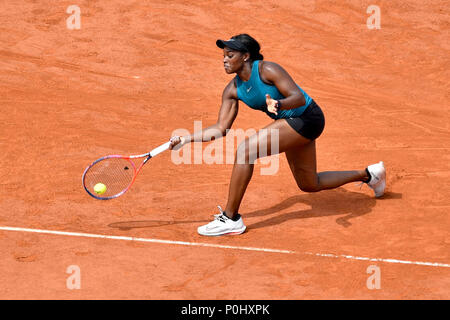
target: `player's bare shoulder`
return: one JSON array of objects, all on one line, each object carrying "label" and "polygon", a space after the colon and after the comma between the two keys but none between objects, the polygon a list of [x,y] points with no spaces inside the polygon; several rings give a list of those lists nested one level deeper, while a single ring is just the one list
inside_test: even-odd
[{"label": "player's bare shoulder", "polygon": [[277,63],[269,61],[264,61],[264,60],[260,62],[260,72],[262,75],[266,75],[269,77],[273,76],[274,75],[282,73],[286,73],[285,69]]},{"label": "player's bare shoulder", "polygon": [[291,78],[285,69],[280,65],[274,62],[266,61],[261,61],[260,68],[260,75],[263,81],[267,82],[272,84],[278,80],[285,78]]}]

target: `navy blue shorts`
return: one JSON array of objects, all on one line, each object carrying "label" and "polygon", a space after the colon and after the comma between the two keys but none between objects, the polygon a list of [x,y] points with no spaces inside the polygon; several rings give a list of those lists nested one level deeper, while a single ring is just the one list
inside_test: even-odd
[{"label": "navy blue shorts", "polygon": [[311,140],[315,140],[320,136],[324,129],[325,123],[325,118],[323,113],[321,109],[313,99],[309,106],[305,110],[299,117],[285,119],[290,126],[297,132],[304,137]]}]

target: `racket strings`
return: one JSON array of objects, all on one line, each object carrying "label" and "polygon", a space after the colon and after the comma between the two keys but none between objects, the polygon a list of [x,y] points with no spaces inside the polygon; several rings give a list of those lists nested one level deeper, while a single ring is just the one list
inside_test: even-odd
[{"label": "racket strings", "polygon": [[[126,190],[132,184],[135,173],[135,168],[133,163],[128,159],[115,157],[111,158],[106,158],[92,165],[86,172],[84,182],[86,188],[94,195],[101,198],[107,198],[115,196]],[[107,190],[102,193],[98,193],[93,189],[98,184],[104,184]]]}]

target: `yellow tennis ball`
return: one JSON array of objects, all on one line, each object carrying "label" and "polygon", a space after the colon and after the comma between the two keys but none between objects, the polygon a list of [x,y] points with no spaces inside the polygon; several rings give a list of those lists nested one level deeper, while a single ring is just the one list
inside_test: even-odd
[{"label": "yellow tennis ball", "polygon": [[97,183],[94,187],[94,192],[95,190],[96,194],[101,195],[105,193],[107,189],[106,185],[102,183]]}]

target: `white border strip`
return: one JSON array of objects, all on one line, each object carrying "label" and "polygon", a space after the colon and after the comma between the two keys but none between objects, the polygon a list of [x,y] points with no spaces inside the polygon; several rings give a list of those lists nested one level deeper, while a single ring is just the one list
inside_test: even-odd
[{"label": "white border strip", "polygon": [[362,257],[347,255],[326,254],[309,252],[299,253],[294,251],[264,248],[249,247],[231,246],[215,244],[178,241],[156,239],[106,235],[84,233],[57,231],[25,228],[9,227],[0,226],[0,230],[7,231],[25,232],[69,236],[107,239],[131,241],[180,245],[219,248],[263,252],[293,254],[302,254],[321,257],[334,258],[341,258],[353,260],[391,263],[438,267],[450,268],[450,264],[431,262],[409,261],[405,260],[376,258]]}]

